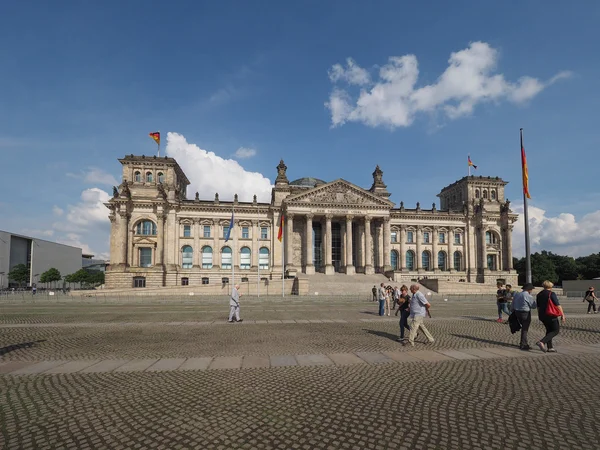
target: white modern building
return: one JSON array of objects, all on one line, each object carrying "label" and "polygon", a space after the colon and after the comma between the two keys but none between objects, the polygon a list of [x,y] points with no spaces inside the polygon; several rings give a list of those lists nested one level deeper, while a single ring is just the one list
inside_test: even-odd
[{"label": "white modern building", "polygon": [[15,265],[24,264],[29,268],[29,274],[28,287],[38,282],[40,275],[49,269],[54,267],[64,276],[74,273],[82,268],[82,249],[45,240],[0,230],[0,290],[9,287],[8,274]]}]

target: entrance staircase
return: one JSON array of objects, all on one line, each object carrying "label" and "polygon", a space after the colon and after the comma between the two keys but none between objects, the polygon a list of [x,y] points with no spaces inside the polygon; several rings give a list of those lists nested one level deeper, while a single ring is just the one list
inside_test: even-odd
[{"label": "entrance staircase", "polygon": [[[318,295],[333,296],[365,296],[365,299],[372,297],[372,286],[379,287],[382,282],[386,285],[396,286],[400,287],[403,283],[408,285],[411,283],[406,283],[391,281],[383,274],[363,275],[365,274],[348,275],[337,273],[330,275],[319,273],[312,275],[308,275],[302,274],[301,277],[308,279],[308,291],[310,296]],[[422,289],[427,289],[423,286]]]}]

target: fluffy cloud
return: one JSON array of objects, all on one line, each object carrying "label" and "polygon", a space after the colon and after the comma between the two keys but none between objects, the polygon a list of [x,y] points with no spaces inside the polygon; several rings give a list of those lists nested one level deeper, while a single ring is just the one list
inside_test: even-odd
[{"label": "fluffy cloud", "polygon": [[114,176],[106,172],[101,169],[93,167],[89,167],[87,170],[83,170],[78,174],[71,173],[67,173],[67,176],[78,179],[82,180],[86,183],[93,184],[98,184],[111,186],[115,186],[121,184]]},{"label": "fluffy cloud", "polygon": [[[594,253],[600,252],[600,210],[584,215],[578,222],[574,215],[569,213],[562,213],[553,217],[546,215],[546,211],[535,206],[529,205],[530,244],[532,253],[538,251],[545,250],[564,255],[575,256],[584,256]],[[525,255],[523,204],[514,205],[514,211],[519,214],[519,219],[515,226],[513,237],[513,254],[520,257]]]},{"label": "fluffy cloud", "polygon": [[527,102],[547,87],[557,81],[570,76],[570,72],[561,72],[545,82],[528,76],[523,76],[515,82],[508,82],[502,74],[494,74],[498,59],[498,51],[483,42],[474,42],[467,48],[451,54],[449,61],[449,65],[434,84],[416,88],[419,72],[417,59],[415,55],[396,56],[390,57],[387,63],[379,69],[379,80],[372,82],[368,72],[356,64],[352,59],[348,59],[345,68],[337,63],[329,70],[329,78],[333,83],[344,82],[350,85],[358,85],[363,86],[355,99],[345,90],[335,86],[326,105],[331,113],[332,126],[340,126],[347,122],[360,122],[372,127],[385,126],[391,128],[411,126],[417,113],[428,113],[441,112],[451,119],[471,114],[476,105],[484,102],[505,100],[515,103]]},{"label": "fluffy cloud", "polygon": [[235,152],[235,156],[240,159],[243,159],[252,157],[256,155],[256,150],[251,148],[241,147]]},{"label": "fluffy cloud", "polygon": [[222,158],[214,153],[202,149],[194,144],[188,143],[185,137],[177,133],[169,132],[167,136],[166,152],[168,156],[175,158],[181,166],[191,182],[188,188],[188,194],[199,192],[200,197],[206,199],[212,199],[217,191],[221,200],[233,200],[233,195],[237,193],[240,201],[252,201],[253,195],[257,195],[258,201],[269,202],[271,194],[271,182],[260,173],[247,171],[235,160]]},{"label": "fluffy cloud", "polygon": [[62,216],[64,214],[64,210],[59,207],[55,205],[54,205],[52,209],[54,215],[58,217]]}]

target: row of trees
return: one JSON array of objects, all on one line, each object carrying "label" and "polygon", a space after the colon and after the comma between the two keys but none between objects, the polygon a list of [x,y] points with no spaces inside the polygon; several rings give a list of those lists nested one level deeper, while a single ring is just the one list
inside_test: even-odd
[{"label": "row of trees", "polygon": [[[62,280],[66,283],[78,283],[83,287],[93,287],[104,284],[104,272],[98,271],[89,271],[82,268],[76,272],[63,277],[57,268],[51,268],[41,274],[38,282],[49,284],[55,283],[54,287],[56,287],[56,283]],[[21,286],[27,283],[30,279],[30,269],[24,264],[19,264],[14,266],[12,270],[8,274],[8,279],[17,283]]]},{"label": "row of trees", "polygon": [[[567,256],[558,255],[551,252],[544,251],[531,254],[532,283],[538,287],[545,280],[549,280],[556,284],[561,285],[564,280],[587,280],[600,277],[600,253],[594,254],[588,256],[575,258]],[[514,268],[518,271],[520,285],[525,282],[525,257],[519,259],[513,257]]]}]

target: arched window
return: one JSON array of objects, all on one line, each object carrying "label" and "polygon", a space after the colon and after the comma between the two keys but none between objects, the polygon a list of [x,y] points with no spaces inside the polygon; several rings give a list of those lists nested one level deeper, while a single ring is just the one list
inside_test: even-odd
[{"label": "arched window", "polygon": [[164,174],[161,172],[160,171],[157,175],[157,179],[159,183],[164,183]]},{"label": "arched window", "polygon": [[213,252],[211,247],[209,246],[204,246],[202,249],[202,268],[205,269],[211,269],[213,265]]},{"label": "arched window", "polygon": [[455,251],[453,256],[454,262],[454,269],[458,271],[462,270],[462,256],[460,252],[459,251]]},{"label": "arched window", "polygon": [[140,248],[139,249],[139,267],[151,267],[152,265],[152,248],[146,247],[142,247]]},{"label": "arched window", "polygon": [[246,247],[241,248],[240,265],[240,269],[250,269],[251,265],[251,252],[250,248]]},{"label": "arched window", "polygon": [[408,250],[406,253],[406,266],[408,270],[414,270],[414,263],[415,255],[413,251],[412,250]]},{"label": "arched window", "polygon": [[222,251],[221,252],[221,268],[224,269],[231,269],[232,261],[232,251],[230,247],[223,247]]},{"label": "arched window", "polygon": [[425,270],[430,270],[431,266],[430,265],[430,255],[429,251],[423,251],[422,254],[422,268]]},{"label": "arched window", "polygon": [[146,182],[153,182],[153,176],[152,172],[148,171],[150,172],[146,172]]},{"label": "arched window", "polygon": [[475,198],[480,198],[480,193],[479,189],[476,189],[475,192]]},{"label": "arched window", "polygon": [[261,247],[259,253],[259,268],[262,269],[268,269],[269,267],[269,249],[265,247]]},{"label": "arched window", "polygon": [[391,266],[393,270],[398,270],[398,253],[396,250],[392,250],[391,253]]},{"label": "arched window", "polygon": [[140,182],[142,181],[141,177],[141,173],[138,171],[136,171],[134,175],[134,181],[136,182]]},{"label": "arched window", "polygon": [[498,242],[498,238],[496,234],[496,233],[490,231],[486,231],[485,237],[486,241],[486,244],[497,244]]},{"label": "arched window", "polygon": [[151,235],[153,236],[157,234],[156,229],[156,225],[153,221],[145,220],[138,223],[136,229],[136,234],[141,235]]},{"label": "arched window", "polygon": [[486,199],[488,198],[488,192],[489,191],[485,190],[483,192],[483,198]]},{"label": "arched window", "polygon": [[182,248],[182,268],[187,269],[188,269],[192,268],[193,264],[193,250],[191,246],[187,245],[183,247]]},{"label": "arched window", "polygon": [[492,200],[496,200],[496,192],[495,190],[491,190],[490,193],[491,198]]},{"label": "arched window", "polygon": [[443,251],[439,251],[438,254],[437,258],[438,260],[438,269],[442,270],[443,271],[447,270],[446,265],[446,253]]}]

